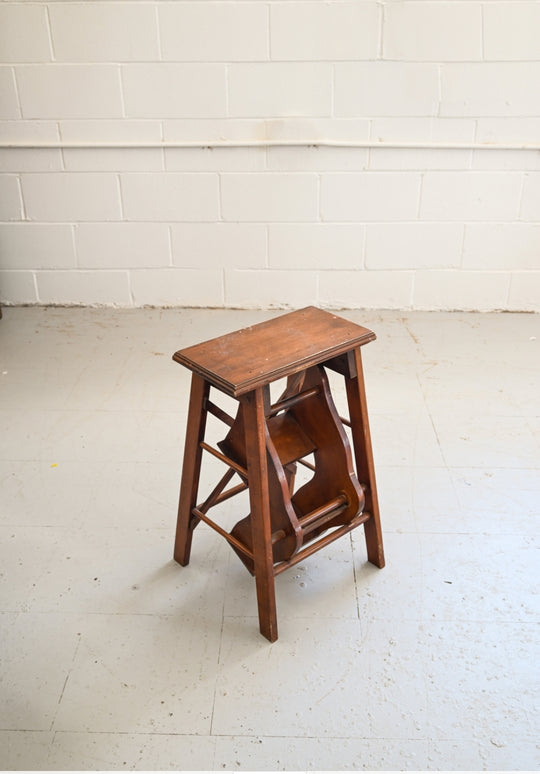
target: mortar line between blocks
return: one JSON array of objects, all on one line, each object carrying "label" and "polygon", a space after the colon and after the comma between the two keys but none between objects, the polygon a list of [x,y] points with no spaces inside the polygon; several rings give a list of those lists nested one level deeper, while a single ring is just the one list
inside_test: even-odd
[{"label": "mortar line between blocks", "polygon": [[223,200],[222,177],[222,173],[218,171],[217,176],[217,206],[218,204],[217,221],[220,222],[224,222],[223,213]]},{"label": "mortar line between blocks", "polygon": [[268,61],[272,61],[272,38],[271,9],[271,5],[269,2],[266,7],[267,15],[266,13],[267,25],[267,51]]},{"label": "mortar line between blocks", "polygon": [[127,118],[126,114],[125,103],[124,89],[123,66],[120,64],[118,64],[118,80],[120,88],[120,98],[122,118]]},{"label": "mortar line between blocks", "polygon": [[225,91],[225,118],[231,118],[230,113],[230,102],[229,95],[230,87],[229,78],[230,66],[228,62],[224,67]]},{"label": "mortar line between blocks", "polygon": [[409,294],[409,309],[414,309],[414,304],[416,288],[416,280],[418,272],[417,270],[412,270],[411,283]]},{"label": "mortar line between blocks", "polygon": [[368,269],[366,267],[367,257],[367,246],[368,224],[366,223],[363,224],[362,247],[361,268],[364,272]]},{"label": "mortar line between blocks", "polygon": [[421,222],[421,214],[423,195],[425,172],[421,172],[420,177],[418,195],[418,201],[416,218],[416,222]]},{"label": "mortar line between blocks", "polygon": [[484,4],[480,2],[480,35],[481,61],[485,61],[485,19]]},{"label": "mortar line between blocks", "polygon": [[29,220],[26,212],[26,208],[24,198],[21,174],[17,174],[16,177],[17,184],[17,188],[19,196],[20,205],[21,219],[22,222],[28,222]]},{"label": "mortar line between blocks", "polygon": [[265,267],[266,269],[270,268],[270,224],[266,223],[265,226],[265,247],[266,251],[265,258]]},{"label": "mortar line between blocks", "polygon": [[522,176],[520,189],[518,197],[518,204],[516,217],[514,222],[527,222],[520,219],[522,208],[525,183],[529,173],[523,171]]},{"label": "mortar line between blocks", "polygon": [[459,269],[463,270],[463,265],[465,246],[466,233],[467,229],[467,224],[463,223],[462,226],[463,230],[460,250],[460,254]]},{"label": "mortar line between blocks", "polygon": [[223,267],[221,270],[221,300],[223,308],[226,308],[226,269]]},{"label": "mortar line between blocks", "polygon": [[331,66],[330,91],[330,117],[333,118],[335,117],[335,89],[336,71],[336,67],[334,62]]},{"label": "mortar line between blocks", "polygon": [[172,228],[173,227],[170,222],[167,226],[168,243],[169,257],[169,267],[173,267],[174,265],[173,245]]},{"label": "mortar line between blocks", "polygon": [[56,61],[56,57],[53,37],[52,34],[52,26],[50,16],[50,7],[47,5],[45,5],[46,26],[51,55],[51,61],[54,62]]},{"label": "mortar line between blocks", "polygon": [[132,285],[132,270],[130,269],[125,273],[127,273],[127,277],[128,293],[129,298],[131,307],[135,305],[133,292]]},{"label": "mortar line between blocks", "polygon": [[160,20],[159,17],[158,5],[157,2],[154,9],[155,17],[156,29],[157,41],[158,55],[159,61],[163,61],[162,45],[161,38]]},{"label": "mortar line between blocks", "polygon": [[119,204],[120,212],[120,221],[126,221],[125,215],[123,199],[123,195],[121,179],[121,173],[116,173],[115,175],[116,179],[118,195]]},{"label": "mortar line between blocks", "polygon": [[505,301],[505,308],[509,308],[509,307],[513,277],[513,275],[511,271],[507,273],[507,287]]},{"label": "mortar line between blocks", "polygon": [[37,271],[33,271],[32,274],[34,289],[35,294],[37,302],[38,303],[40,303],[39,288],[37,278]]},{"label": "mortar line between blocks", "polygon": [[80,223],[71,223],[70,226],[70,232],[72,244],[75,260],[75,268],[81,268],[79,262],[79,254],[77,242],[77,231]]},{"label": "mortar line between blocks", "polygon": [[380,16],[379,17],[377,35],[378,33],[377,50],[377,56],[378,60],[384,60],[384,28],[386,21],[386,3],[377,3],[379,11]]},{"label": "mortar line between blocks", "polygon": [[437,66],[437,104],[436,117],[441,118],[442,94],[442,67],[440,63]]}]

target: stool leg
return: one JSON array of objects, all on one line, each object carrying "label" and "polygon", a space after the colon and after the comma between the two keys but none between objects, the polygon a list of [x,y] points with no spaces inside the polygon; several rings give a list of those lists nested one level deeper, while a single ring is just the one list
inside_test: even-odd
[{"label": "stool leg", "polygon": [[205,400],[208,396],[210,385],[201,377],[193,372],[192,377],[183,462],[174,553],[174,559],[184,567],[189,563],[193,531],[191,524],[192,510],[196,505],[200,474],[202,451],[200,444],[204,437],[207,413],[204,407]]},{"label": "stool leg", "polygon": [[369,490],[366,494],[366,510],[371,513],[371,517],[364,526],[368,560],[379,568],[383,568],[385,564],[382,534],[372,449],[360,347],[354,353],[356,372],[356,377],[347,376],[345,380],[358,478],[360,482],[368,485]]},{"label": "stool leg", "polygon": [[271,531],[266,441],[265,396],[269,397],[268,387],[256,389],[242,398],[245,427],[245,437],[251,516],[252,539],[260,631],[271,643],[278,639]]}]

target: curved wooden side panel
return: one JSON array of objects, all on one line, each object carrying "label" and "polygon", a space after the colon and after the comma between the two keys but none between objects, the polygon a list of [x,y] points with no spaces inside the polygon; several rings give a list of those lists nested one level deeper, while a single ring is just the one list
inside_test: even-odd
[{"label": "curved wooden side panel", "polygon": [[305,515],[341,494],[346,496],[346,507],[340,510],[336,517],[325,522],[320,529],[316,527],[307,536],[310,540],[327,529],[350,522],[364,507],[364,495],[354,471],[350,446],[331,395],[327,377],[321,365],[306,370],[302,388],[306,390],[315,386],[320,386],[318,394],[299,403],[290,410],[294,417],[315,444],[315,469],[313,477],[293,495],[292,501],[296,511]]},{"label": "curved wooden side panel", "polygon": [[[349,443],[332,398],[326,374],[321,366],[315,366],[289,379],[286,389],[279,402],[293,398],[302,392],[309,395],[267,419],[266,437],[268,480],[274,563],[290,559],[308,541],[313,539],[328,529],[347,524],[361,512],[364,506],[364,496],[354,471]],[[244,467],[247,466],[245,447],[243,410],[241,404],[234,422],[226,437],[219,445],[223,452]],[[293,494],[295,462],[312,453],[314,454],[315,466],[313,477]],[[235,525],[230,533],[248,548],[252,550],[251,518],[249,514]],[[250,572],[254,572],[253,561],[237,550],[239,556]],[[325,507],[333,501],[337,504],[332,507]]]},{"label": "curved wooden side panel", "polygon": [[[267,436],[268,462],[268,481],[270,512],[272,531],[272,551],[274,564],[290,558],[301,548],[303,541],[302,531],[290,499],[288,477],[276,453],[271,440]],[[231,531],[231,535],[241,541],[248,549],[252,550],[253,541],[251,527],[251,514],[237,523]],[[237,551],[238,556],[253,575],[254,569],[253,561],[248,556]]]},{"label": "curved wooden side panel", "polygon": [[[302,546],[302,532],[290,498],[290,492],[294,479],[294,465],[283,466],[267,426],[266,435],[268,481],[271,523],[273,539],[273,555],[274,563],[290,558]],[[242,407],[240,404],[235,421],[227,436],[219,445],[223,452],[243,466],[247,466],[244,438],[244,424]],[[251,528],[251,516],[249,515],[237,523],[231,531],[231,535],[239,540],[251,551],[253,544]],[[253,560],[239,551],[235,551],[252,574],[254,570]]]}]

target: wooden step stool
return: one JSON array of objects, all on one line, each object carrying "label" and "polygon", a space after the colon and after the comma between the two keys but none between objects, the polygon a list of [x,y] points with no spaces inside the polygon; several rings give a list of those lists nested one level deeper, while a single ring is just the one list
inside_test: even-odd
[{"label": "wooden step stool", "polygon": [[[274,581],[275,576],[363,523],[369,561],[382,569],[384,557],[360,347],[376,338],[374,332],[314,307],[309,307],[176,352],[172,358],[192,371],[192,377],[174,554],[175,560],[185,567],[189,562],[193,530],[202,520],[218,532],[229,542],[256,580],[260,632],[272,642],[278,639]],[[250,511],[229,533],[207,517],[209,509],[248,488]],[[197,505],[202,452],[209,452],[226,464],[227,472],[206,499]],[[340,373],[345,379],[349,418],[340,418],[333,402],[325,369]],[[230,428],[216,450],[205,442],[206,414],[211,413]],[[211,386],[238,400],[238,411],[234,419],[209,399]],[[313,477],[295,491],[295,478],[297,462],[311,469]],[[270,404],[270,383],[286,377],[286,389],[276,403]],[[350,427],[356,465],[355,471],[344,425]],[[226,489],[236,473],[241,483]]]}]

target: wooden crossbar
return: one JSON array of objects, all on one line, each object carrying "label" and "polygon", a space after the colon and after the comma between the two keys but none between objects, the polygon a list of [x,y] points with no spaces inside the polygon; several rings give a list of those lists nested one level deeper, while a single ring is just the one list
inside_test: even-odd
[{"label": "wooden crossbar", "polygon": [[241,466],[233,460],[212,447],[204,442],[201,442],[200,445],[201,448],[207,451],[220,460],[239,473],[242,477],[247,478],[247,470]]},{"label": "wooden crossbar", "polygon": [[314,396],[319,393],[319,387],[306,390],[290,397],[277,402],[271,406],[270,411],[267,416],[270,417],[274,416],[281,411],[285,410],[306,399]]},{"label": "wooden crossbar", "polygon": [[304,516],[299,518],[299,522],[303,532],[307,531],[311,531],[322,523],[343,511],[348,505],[347,495],[341,494],[325,504],[314,510]]},{"label": "wooden crossbar", "polygon": [[330,533],[322,538],[308,545],[288,560],[280,563],[274,566],[273,570],[274,576],[278,575],[292,566],[303,560],[322,548],[351,531],[356,527],[363,523],[367,522],[371,517],[371,513],[365,512],[358,515],[347,524],[334,530]]},{"label": "wooden crossbar", "polygon": [[241,542],[213,521],[197,508],[193,508],[192,513],[193,516],[202,521],[217,532],[231,544],[252,560],[253,560],[253,553]]},{"label": "wooden crossbar", "polygon": [[205,409],[210,413],[215,416],[222,421],[222,422],[230,427],[234,424],[234,419],[222,409],[211,401],[208,398],[205,403]]}]

